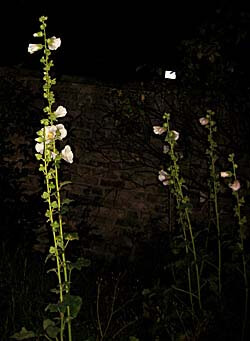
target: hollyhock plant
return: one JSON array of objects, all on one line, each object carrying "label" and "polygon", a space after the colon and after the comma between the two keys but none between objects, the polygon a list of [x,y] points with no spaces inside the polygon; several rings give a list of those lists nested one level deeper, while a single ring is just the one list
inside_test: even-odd
[{"label": "hollyhock plant", "polygon": [[[57,119],[63,117],[67,114],[67,109],[60,104],[54,112],[53,107],[55,100],[55,96],[51,89],[52,85],[56,84],[56,79],[50,77],[50,70],[53,65],[53,60],[50,59],[51,51],[56,50],[61,46],[61,39],[54,36],[50,38],[46,39],[46,25],[47,17],[43,16],[39,18],[41,31],[33,34],[34,37],[43,39],[43,44],[29,44],[28,51],[31,54],[39,50],[43,50],[43,55],[40,61],[43,65],[43,97],[47,102],[42,111],[48,115],[40,120],[43,126],[37,133],[35,148],[36,152],[35,156],[40,162],[39,170],[45,178],[45,189],[41,197],[46,202],[48,206],[45,214],[46,220],[50,225],[53,238],[53,245],[49,249],[49,254],[47,259],[55,260],[56,264],[52,270],[56,272],[58,283],[57,289],[54,291],[58,296],[56,302],[48,305],[45,310],[51,314],[58,313],[58,316],[54,317],[55,321],[45,319],[43,325],[48,326],[44,328],[46,339],[54,339],[64,341],[66,326],[68,333],[68,341],[72,341],[71,320],[75,318],[80,308],[82,300],[80,296],[71,295],[70,290],[71,284],[70,275],[70,271],[71,262],[66,257],[66,250],[69,240],[78,239],[77,232],[72,233],[69,239],[68,235],[71,233],[65,233],[63,229],[63,206],[67,204],[67,199],[62,200],[60,191],[63,186],[67,185],[71,181],[65,181],[61,182],[59,178],[59,171],[61,159],[63,159],[69,163],[73,163],[73,154],[70,146],[66,145],[63,150],[59,153],[56,145],[67,136],[67,131],[63,124],[54,124]],[[78,257],[78,261],[77,269],[82,267],[82,259]]]}]

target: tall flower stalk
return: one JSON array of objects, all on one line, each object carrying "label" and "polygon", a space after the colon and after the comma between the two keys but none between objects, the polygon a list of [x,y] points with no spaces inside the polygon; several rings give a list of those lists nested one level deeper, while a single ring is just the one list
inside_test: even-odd
[{"label": "tall flower stalk", "polygon": [[241,256],[242,264],[242,270],[240,271],[243,277],[245,290],[244,314],[243,322],[242,324],[242,328],[241,341],[245,340],[245,336],[248,316],[248,304],[249,288],[247,270],[247,262],[245,252],[244,240],[246,239],[246,225],[247,221],[246,216],[242,216],[241,209],[245,202],[244,196],[239,196],[240,183],[237,177],[236,170],[238,166],[234,160],[234,153],[230,154],[228,159],[232,166],[232,172],[222,172],[221,175],[229,174],[228,176],[232,175],[232,183],[229,184],[229,186],[232,190],[232,193],[236,199],[236,203],[234,209],[235,214],[239,227],[239,240],[237,244],[237,248]]},{"label": "tall flower stalk", "polygon": [[37,133],[36,143],[35,148],[37,153],[36,157],[40,162],[39,170],[43,173],[45,180],[45,190],[41,196],[48,205],[45,215],[50,225],[53,237],[53,246],[50,247],[47,259],[51,258],[56,260],[56,267],[50,270],[56,273],[58,281],[58,287],[52,290],[59,296],[57,304],[49,304],[46,309],[52,313],[59,313],[59,317],[60,325],[49,319],[45,320],[43,324],[47,339],[56,338],[59,333],[60,341],[64,341],[64,332],[66,325],[68,332],[68,341],[72,341],[71,321],[77,314],[81,305],[81,297],[70,295],[70,276],[73,268],[79,269],[84,265],[82,259],[78,259],[77,263],[72,263],[67,260],[65,251],[69,241],[78,238],[77,233],[64,233],[63,228],[64,223],[62,216],[64,207],[70,200],[66,199],[62,202],[60,191],[70,181],[60,182],[58,170],[62,159],[69,163],[73,163],[73,154],[69,145],[66,145],[60,152],[57,148],[56,143],[64,139],[67,135],[67,131],[63,124],[56,124],[57,120],[67,114],[67,110],[62,106],[58,106],[54,112],[53,108],[55,97],[51,87],[56,84],[56,79],[52,79],[50,75],[50,71],[53,66],[53,60],[50,59],[51,51],[56,50],[61,44],[61,39],[55,37],[47,38],[46,33],[46,25],[47,17],[43,16],[39,18],[40,24],[40,30],[32,36],[43,39],[43,44],[29,44],[28,51],[31,54],[42,49],[43,55],[40,61],[43,66],[43,78],[44,82],[43,89],[43,94],[46,104],[43,110],[46,117],[41,120],[42,127]]},{"label": "tall flower stalk", "polygon": [[[169,175],[165,172],[165,179],[159,177],[159,179],[163,181],[163,184],[167,185],[168,184],[173,185],[173,192],[175,196],[177,204],[177,208],[179,215],[179,220],[183,230],[183,234],[185,245],[185,251],[187,256],[190,251],[193,257],[195,272],[197,292],[197,296],[193,294],[192,285],[191,270],[191,266],[189,263],[187,271],[188,273],[188,277],[189,295],[193,314],[194,312],[193,297],[198,297],[199,308],[202,309],[201,292],[200,277],[198,264],[198,260],[194,235],[192,226],[190,218],[190,201],[188,196],[184,195],[183,188],[184,179],[180,175],[179,171],[178,158],[177,154],[175,151],[175,144],[179,137],[179,133],[173,130],[170,130],[169,123],[170,118],[170,114],[165,113],[163,117],[165,121],[162,127],[154,127],[154,133],[159,134],[166,133],[165,141],[169,144],[169,149],[168,153],[171,159],[171,164],[168,169]],[[189,232],[190,241],[188,240],[187,231]]]},{"label": "tall flower stalk", "polygon": [[222,263],[221,240],[221,236],[220,219],[218,205],[218,194],[220,185],[219,182],[219,176],[216,170],[216,162],[218,158],[217,153],[217,145],[214,139],[213,135],[217,130],[216,123],[212,117],[216,114],[212,111],[208,109],[206,117],[199,118],[200,124],[204,126],[208,129],[208,138],[209,146],[206,152],[207,156],[208,154],[209,161],[210,181],[209,179],[210,194],[210,198],[211,202],[213,202],[215,218],[215,224],[217,232],[217,237],[218,263],[217,267],[218,275],[218,294],[219,300],[221,300],[222,282],[221,278],[222,274]]}]

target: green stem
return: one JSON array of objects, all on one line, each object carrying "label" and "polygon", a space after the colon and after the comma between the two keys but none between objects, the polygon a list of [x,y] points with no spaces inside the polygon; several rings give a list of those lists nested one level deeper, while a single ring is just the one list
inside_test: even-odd
[{"label": "green stem", "polygon": [[[70,291],[70,284],[68,279],[68,275],[66,259],[65,252],[64,238],[63,231],[63,225],[61,213],[61,203],[59,186],[58,173],[58,169],[56,165],[55,166],[55,174],[56,190],[57,196],[56,194],[59,216],[59,228],[60,240],[62,244],[62,260],[64,276],[65,288],[66,293],[67,295]],[[69,341],[72,341],[71,323],[70,308],[71,307],[67,306],[67,313],[68,321],[67,319],[68,333],[68,337]],[[54,144],[54,153],[55,151],[55,142]]]},{"label": "green stem", "polygon": [[212,115],[214,115],[214,113],[209,111],[208,115],[209,119],[209,126],[208,124],[209,132],[209,136],[208,140],[210,144],[210,148],[208,152],[210,156],[211,161],[210,176],[213,182],[213,187],[211,188],[211,192],[213,195],[214,209],[216,220],[217,237],[218,259],[218,292],[219,300],[221,303],[222,284],[221,280],[222,266],[221,243],[221,234],[219,214],[218,207],[218,183],[217,179],[218,177],[216,173],[215,165],[216,159],[216,154],[215,152],[216,144],[213,139],[213,134],[216,130],[215,123],[212,119]]},{"label": "green stem", "polygon": [[[196,276],[198,299],[199,304],[199,308],[202,309],[201,296],[200,276],[199,272],[195,242],[193,234],[192,227],[190,219],[188,207],[187,209],[186,207],[184,211],[192,245],[192,250],[194,259]],[[184,197],[182,189],[182,184],[179,177],[179,167],[177,163],[177,158],[174,151],[174,142],[170,142],[170,154],[175,174],[174,178],[175,184],[175,189],[176,187],[175,193],[178,198],[179,195],[179,201],[181,204],[184,200]],[[191,277],[189,274],[190,277],[188,278],[190,290],[191,290]],[[185,231],[185,224],[186,223],[182,222],[183,227],[183,231]],[[188,269],[188,274],[190,273],[190,269]],[[169,124],[168,126],[168,134],[169,132]],[[186,238],[185,234],[184,233],[184,238]],[[191,299],[191,295],[190,295],[190,301]],[[167,123],[168,125],[168,120]]]},{"label": "green stem", "polygon": [[[245,339],[246,328],[247,324],[248,312],[248,300],[249,290],[247,272],[247,262],[245,257],[244,242],[244,236],[243,225],[241,217],[241,208],[240,210],[241,205],[239,196],[238,192],[235,192],[235,195],[237,204],[235,212],[238,219],[240,239],[240,245],[242,261],[243,269],[244,284],[245,290],[244,314],[244,317],[242,325],[242,329],[241,340],[244,341]],[[236,172],[236,166],[233,157],[232,158],[233,171],[234,181],[238,180],[237,179]]]}]

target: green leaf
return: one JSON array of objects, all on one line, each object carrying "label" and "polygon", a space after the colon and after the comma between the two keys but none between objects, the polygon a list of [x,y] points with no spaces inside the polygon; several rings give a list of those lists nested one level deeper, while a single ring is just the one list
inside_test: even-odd
[{"label": "green leaf", "polygon": [[35,154],[35,156],[37,160],[41,160],[42,159],[42,155],[40,154]]},{"label": "green leaf", "polygon": [[41,196],[42,199],[47,200],[49,198],[49,194],[47,192],[43,192],[43,194]]},{"label": "green leaf", "polygon": [[41,137],[36,138],[36,140],[38,143],[42,143],[44,140],[44,138],[40,136]]},{"label": "green leaf", "polygon": [[33,331],[29,331],[24,327],[22,327],[21,331],[14,334],[9,338],[12,338],[18,340],[22,340],[36,337],[35,333]]},{"label": "green leaf", "polygon": [[62,201],[62,205],[68,205],[72,202],[73,202],[75,201],[67,198]]},{"label": "green leaf", "polygon": [[65,186],[65,185],[70,184],[73,182],[71,181],[63,181],[65,182],[61,182],[59,188],[60,189]]},{"label": "green leaf", "polygon": [[76,318],[80,310],[82,303],[82,298],[79,296],[75,296],[68,294],[67,293],[64,297],[63,304],[65,307],[69,306],[70,308],[71,318]]},{"label": "green leaf", "polygon": [[39,168],[39,172],[40,171],[44,172],[45,170],[45,168],[43,164],[40,164]]},{"label": "green leaf", "polygon": [[49,326],[46,330],[47,335],[52,338],[56,338],[59,332],[60,332],[60,328],[56,326]]},{"label": "green leaf", "polygon": [[64,236],[65,240],[71,240],[69,241],[75,240],[79,240],[79,237],[77,232],[74,232],[70,233],[65,233]]},{"label": "green leaf", "polygon": [[50,326],[54,326],[55,324],[55,322],[49,319],[45,319],[43,322],[43,329],[45,330]]},{"label": "green leaf", "polygon": [[[50,303],[45,309],[45,311],[48,311],[54,313],[52,312],[57,312],[61,311],[59,309],[59,304],[52,304]],[[66,310],[65,308],[65,310],[64,313]]]},{"label": "green leaf", "polygon": [[43,321],[43,328],[46,332],[48,336],[52,338],[56,338],[59,332],[60,332],[60,328],[55,325],[55,322],[49,319],[47,319]]},{"label": "green leaf", "polygon": [[49,120],[47,119],[43,119],[39,122],[42,124],[46,126],[50,125],[49,124]]},{"label": "green leaf", "polygon": [[53,255],[57,254],[56,253],[56,248],[52,246],[51,246],[49,250],[49,253]]},{"label": "green leaf", "polygon": [[57,230],[59,226],[59,225],[58,221],[55,221],[52,223],[51,224],[52,229]]},{"label": "green leaf", "polygon": [[81,257],[80,257],[75,261],[77,262],[72,262],[68,265],[70,270],[71,270],[75,269],[80,270],[84,267],[89,267],[91,263],[92,262],[88,259]]},{"label": "green leaf", "polygon": [[55,209],[55,208],[59,208],[58,207],[57,201],[53,201],[51,204],[51,207]]}]

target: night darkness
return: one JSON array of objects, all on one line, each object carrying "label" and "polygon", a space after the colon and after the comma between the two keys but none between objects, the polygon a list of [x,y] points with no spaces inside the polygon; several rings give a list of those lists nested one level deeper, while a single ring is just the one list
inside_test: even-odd
[{"label": "night darkness", "polygon": [[[246,341],[250,338],[250,47],[250,5],[239,1],[147,1],[141,2],[117,1],[113,3],[106,1],[10,0],[1,5],[0,102],[0,199],[2,211],[0,222],[0,341],[15,340],[102,341]],[[28,44],[40,42],[32,36],[39,28],[40,16],[48,16],[46,35],[60,37],[62,44],[51,56],[55,64],[50,74],[58,80],[54,86],[56,100],[51,109],[46,102],[46,85],[42,88],[42,68],[39,52],[28,54]],[[40,128],[40,119],[49,114],[48,127],[35,149],[35,134]],[[61,198],[58,199],[57,169],[63,181],[72,180],[70,184],[61,185]],[[165,70],[176,71],[176,80],[164,79]],[[73,154],[66,154],[67,145],[72,147]],[[48,210],[48,194],[54,207]],[[47,172],[50,177],[46,183],[42,175]],[[61,216],[63,220],[63,238],[60,231]],[[72,340],[68,327],[72,321]],[[64,112],[56,118],[57,110]],[[42,150],[47,152],[46,163]],[[73,268],[71,280],[67,277]]]},{"label": "night darkness", "polygon": [[148,2],[133,4],[125,1],[114,4],[103,3],[95,1],[91,2],[77,1],[73,4],[67,2],[45,1],[38,3],[22,0],[5,2],[5,7],[2,11],[1,25],[2,39],[1,65],[18,65],[31,66],[35,64],[34,58],[27,55],[26,47],[32,39],[32,32],[37,29],[37,19],[42,15],[47,15],[49,19],[49,30],[62,38],[63,45],[57,59],[58,66],[62,73],[86,75],[92,77],[102,77],[108,79],[125,79],[137,77],[136,70],[139,66],[146,64],[150,66],[167,65],[176,67],[179,59],[178,46],[181,40],[193,38],[201,24],[223,19],[216,12],[220,11],[224,13],[240,12],[239,6],[229,6],[226,1],[208,1],[174,2],[170,1],[154,4]]}]

